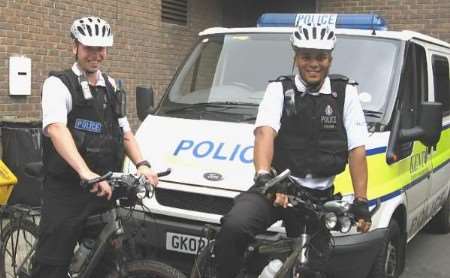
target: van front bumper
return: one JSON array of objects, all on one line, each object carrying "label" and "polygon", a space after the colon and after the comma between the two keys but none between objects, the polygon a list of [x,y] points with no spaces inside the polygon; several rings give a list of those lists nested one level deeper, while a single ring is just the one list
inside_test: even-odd
[{"label": "van front bumper", "polygon": [[[166,248],[167,233],[177,233],[203,237],[205,223],[157,215],[150,215],[135,211],[131,220],[125,223],[126,233],[134,239],[139,250],[144,250],[143,256],[159,260],[167,263],[186,273],[190,273],[195,257],[191,254],[180,253],[168,250]],[[365,234],[359,234],[346,236],[334,237],[335,244],[327,270],[328,273],[332,274],[331,278],[361,278],[366,277],[372,266],[375,257],[379,251],[385,236],[386,229],[378,229]]]}]

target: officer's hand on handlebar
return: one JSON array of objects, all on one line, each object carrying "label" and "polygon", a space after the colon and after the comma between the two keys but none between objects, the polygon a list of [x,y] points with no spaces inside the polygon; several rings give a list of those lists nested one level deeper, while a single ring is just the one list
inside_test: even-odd
[{"label": "officer's hand on handlebar", "polygon": [[155,172],[149,167],[145,165],[141,165],[137,170],[137,173],[140,175],[145,176],[145,177],[149,183],[155,187],[157,186],[159,181],[157,173]]},{"label": "officer's hand on handlebar", "polygon": [[371,224],[371,214],[369,210],[369,208],[368,201],[363,199],[354,199],[352,207],[352,211],[357,221],[357,231],[360,232],[365,233],[369,231]]},{"label": "officer's hand on handlebar", "polygon": [[112,195],[112,190],[109,184],[105,181],[103,181],[96,183],[90,190],[91,193],[97,193],[95,194],[99,197],[104,197],[108,200],[110,200]]},{"label": "officer's hand on handlebar", "polygon": [[254,178],[254,185],[248,190],[251,192],[256,192],[264,194],[264,188],[267,182],[271,180],[273,177],[274,176],[270,173],[264,172],[266,173],[260,173],[255,175]]},{"label": "officer's hand on handlebar", "polygon": [[[112,190],[108,182],[104,181],[100,181],[100,182],[95,183],[89,191],[92,193],[97,193],[95,194],[99,197],[105,197],[109,201],[112,195]],[[89,170],[89,171],[84,172],[80,173],[80,176],[81,180],[85,180],[85,181],[94,179],[100,177],[98,174],[96,174]]]},{"label": "officer's hand on handlebar", "polygon": [[274,206],[282,206],[283,208],[287,208],[288,206],[289,201],[288,199],[288,195],[284,193],[275,193],[275,199],[273,203]]}]

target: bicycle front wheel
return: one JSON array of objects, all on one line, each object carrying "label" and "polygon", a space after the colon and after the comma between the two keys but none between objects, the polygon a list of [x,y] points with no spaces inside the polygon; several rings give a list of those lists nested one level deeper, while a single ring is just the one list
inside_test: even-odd
[{"label": "bicycle front wheel", "polygon": [[[37,240],[38,236],[38,225],[29,220],[25,219],[16,220],[18,219],[11,218],[9,223],[4,226],[2,231],[1,238],[2,243],[0,250],[0,277],[9,278],[18,278],[17,271],[18,267],[23,264],[25,259]],[[25,270],[30,271],[31,269],[30,260],[23,266]]]}]

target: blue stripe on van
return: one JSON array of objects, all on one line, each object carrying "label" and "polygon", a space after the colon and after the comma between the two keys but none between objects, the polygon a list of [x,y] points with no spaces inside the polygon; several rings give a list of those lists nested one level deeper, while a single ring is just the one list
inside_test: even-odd
[{"label": "blue stripe on van", "polygon": [[373,155],[382,153],[386,152],[387,147],[385,146],[381,147],[380,147],[366,150],[366,155]]}]

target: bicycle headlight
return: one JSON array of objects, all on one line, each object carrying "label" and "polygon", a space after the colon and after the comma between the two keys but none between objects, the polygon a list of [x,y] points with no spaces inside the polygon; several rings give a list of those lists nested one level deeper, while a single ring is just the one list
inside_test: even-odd
[{"label": "bicycle headlight", "polygon": [[340,230],[340,232],[344,233],[348,233],[351,229],[352,225],[350,218],[347,216],[343,216],[339,218]]},{"label": "bicycle headlight", "polygon": [[336,227],[337,223],[337,217],[335,213],[333,212],[329,212],[325,214],[324,220],[326,228],[330,230]]},{"label": "bicycle headlight", "polygon": [[146,196],[146,188],[143,186],[138,186],[138,187],[136,191],[136,197],[141,200],[145,198]]}]

